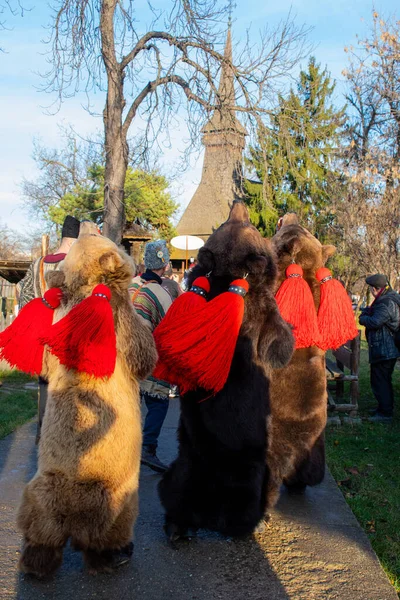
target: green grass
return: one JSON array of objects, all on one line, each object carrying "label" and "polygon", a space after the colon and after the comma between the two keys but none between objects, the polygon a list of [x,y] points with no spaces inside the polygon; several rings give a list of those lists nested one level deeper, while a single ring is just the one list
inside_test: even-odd
[{"label": "green grass", "polygon": [[34,390],[27,390],[23,388],[23,384],[33,380],[27,375],[14,371],[10,371],[0,372],[0,379],[3,383],[3,388],[0,386],[0,439],[4,437],[33,417],[34,417],[37,411],[37,392]]},{"label": "green grass", "polygon": [[352,510],[367,534],[390,580],[400,596],[400,417],[400,369],[395,369],[393,380],[395,391],[396,415],[392,425],[371,424],[366,420],[368,409],[376,406],[369,382],[368,352],[366,343],[362,341],[360,375],[360,391],[359,414],[363,419],[362,426],[343,426],[339,429],[327,429],[327,461],[330,469]]},{"label": "green grass", "polygon": [[4,382],[6,385],[13,384],[22,383],[22,384],[36,381],[36,378],[34,378],[28,374],[15,370],[8,370],[4,371],[0,370],[0,381]]}]

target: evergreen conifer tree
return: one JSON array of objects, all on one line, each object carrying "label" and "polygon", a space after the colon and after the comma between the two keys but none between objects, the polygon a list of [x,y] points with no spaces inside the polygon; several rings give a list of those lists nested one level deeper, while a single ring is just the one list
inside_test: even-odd
[{"label": "evergreen conifer tree", "polygon": [[332,217],[330,209],[330,196],[333,184],[340,176],[335,170],[335,161],[343,130],[346,109],[336,109],[331,101],[335,85],[326,69],[322,70],[315,58],[311,56],[307,71],[301,71],[296,92],[292,88],[286,98],[281,95],[277,111],[270,119],[270,123],[258,132],[258,145],[251,148],[247,164],[258,177],[260,185],[251,180],[247,182],[248,203],[253,221],[264,233],[270,235],[274,233],[275,224],[279,216],[289,211],[296,212],[305,226],[326,239],[326,228]]}]

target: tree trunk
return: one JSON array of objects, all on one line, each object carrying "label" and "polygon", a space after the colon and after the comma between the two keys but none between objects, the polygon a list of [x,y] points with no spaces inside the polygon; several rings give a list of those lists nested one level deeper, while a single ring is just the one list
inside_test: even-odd
[{"label": "tree trunk", "polygon": [[102,52],[108,80],[106,105],[103,114],[105,138],[105,166],[104,189],[104,223],[103,234],[118,244],[122,238],[125,221],[124,188],[128,162],[128,150],[127,141],[122,126],[123,111],[125,104],[123,93],[124,72],[116,59],[114,43],[113,18],[117,2],[113,0],[104,0],[102,4],[100,27],[102,43]]},{"label": "tree trunk", "polygon": [[122,238],[125,221],[124,188],[128,162],[128,153],[127,142],[122,131],[122,114],[124,103],[122,77],[118,77],[117,82],[114,78],[113,84],[109,83],[106,106],[104,112],[105,148],[106,157],[105,162],[104,193],[104,234],[118,244]]},{"label": "tree trunk", "polygon": [[104,185],[104,221],[103,234],[119,245],[122,238],[125,222],[124,187],[127,169],[126,153],[123,148],[124,142],[120,137],[111,136],[106,134],[106,159]]}]

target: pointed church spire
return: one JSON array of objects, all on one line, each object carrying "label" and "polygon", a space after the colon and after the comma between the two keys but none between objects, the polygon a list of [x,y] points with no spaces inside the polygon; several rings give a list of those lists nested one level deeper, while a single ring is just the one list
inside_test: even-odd
[{"label": "pointed church spire", "polygon": [[245,129],[237,118],[233,108],[236,103],[235,88],[234,83],[235,79],[233,66],[232,49],[231,22],[231,18],[229,18],[227,36],[224,51],[224,61],[222,64],[220,80],[216,102],[220,106],[214,112],[210,119],[203,128],[201,132],[206,133],[228,131],[235,131],[243,135],[247,135]]},{"label": "pointed church spire", "polygon": [[235,91],[235,77],[232,65],[232,40],[231,31],[232,21],[230,13],[224,54],[217,97],[215,103],[217,107],[209,120],[202,129],[203,136],[202,142],[205,147],[205,151],[201,181],[182,217],[177,227],[178,233],[182,235],[195,235],[207,239],[214,229],[228,218],[230,207],[235,199],[242,196],[242,155],[245,143],[246,130],[237,118],[234,108],[236,104]]},{"label": "pointed church spire", "polygon": [[232,66],[232,50],[231,27],[229,24],[224,52],[224,57],[225,61],[222,65],[221,76],[218,93],[220,98],[220,102],[231,107],[235,105],[234,74]]},{"label": "pointed church spire", "polygon": [[228,30],[231,30],[232,24],[232,16],[233,6],[232,2],[229,3],[228,14]]}]

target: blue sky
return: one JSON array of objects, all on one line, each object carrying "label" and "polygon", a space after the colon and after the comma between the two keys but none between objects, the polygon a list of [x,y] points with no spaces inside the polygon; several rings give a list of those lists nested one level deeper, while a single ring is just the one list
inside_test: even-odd
[{"label": "blue sky", "polygon": [[[46,0],[25,0],[34,8],[23,17],[7,17],[8,30],[0,32],[0,46],[6,50],[0,54],[0,140],[0,221],[21,232],[29,233],[37,228],[24,210],[20,187],[22,178],[35,178],[37,171],[32,156],[33,138],[40,138],[42,143],[50,147],[57,147],[60,143],[59,124],[72,124],[75,130],[84,136],[102,128],[101,118],[92,117],[83,107],[85,100],[82,96],[68,99],[57,114],[48,116],[43,107],[50,105],[51,97],[37,90],[42,81],[36,72],[44,69],[43,45],[40,40],[46,35],[42,26],[49,22],[49,9]],[[309,37],[314,46],[313,53],[321,64],[326,67],[338,81],[337,102],[341,101],[342,82],[341,72],[346,65],[345,45],[356,44],[356,34],[363,37],[371,20],[372,7],[385,16],[400,16],[397,0],[381,0],[374,3],[364,0],[263,0],[236,0],[233,30],[234,40],[239,41],[250,26],[255,38],[259,30],[268,25],[272,27],[286,17],[291,7],[298,23],[313,27]],[[200,179],[202,162],[202,156],[193,158],[191,168],[172,186],[172,192],[183,207],[188,203]],[[173,146],[164,156],[162,165],[165,173],[176,158],[178,149],[182,146],[184,135],[180,127],[171,133]],[[103,96],[98,94],[91,98],[95,109],[100,113],[103,106]],[[145,0],[134,0],[137,10],[137,18],[144,14]]]}]

